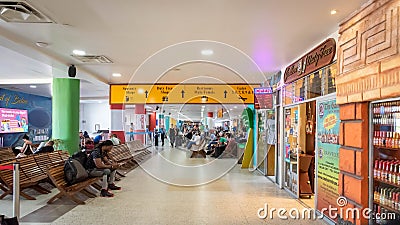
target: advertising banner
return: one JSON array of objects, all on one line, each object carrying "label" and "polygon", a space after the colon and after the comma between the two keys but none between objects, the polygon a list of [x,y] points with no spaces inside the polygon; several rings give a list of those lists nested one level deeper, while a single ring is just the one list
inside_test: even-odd
[{"label": "advertising banner", "polygon": [[337,200],[339,196],[338,188],[339,172],[339,128],[340,124],[339,109],[335,99],[331,100],[325,101],[317,101],[317,148],[316,157],[318,157],[317,162],[317,202],[316,209],[320,211],[324,208],[337,207]]},{"label": "advertising banner", "polygon": [[1,126],[0,133],[11,133],[24,132],[28,132],[28,114],[27,110],[14,109],[4,108],[0,108],[0,114]]},{"label": "advertising banner", "polygon": [[135,121],[134,126],[135,124],[135,130],[145,130],[146,128],[146,114],[135,114]]}]

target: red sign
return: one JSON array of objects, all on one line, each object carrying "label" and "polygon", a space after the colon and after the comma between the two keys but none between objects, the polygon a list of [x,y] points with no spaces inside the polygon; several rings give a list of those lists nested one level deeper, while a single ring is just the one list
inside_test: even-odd
[{"label": "red sign", "polygon": [[329,38],[324,42],[304,56],[286,68],[284,76],[284,83],[288,83],[292,82],[324,67],[332,63],[336,53],[336,43],[333,38]]},{"label": "red sign", "polygon": [[264,87],[260,88],[254,88],[253,94],[254,92],[254,108],[257,109],[272,109],[273,107],[273,89],[270,87]]}]

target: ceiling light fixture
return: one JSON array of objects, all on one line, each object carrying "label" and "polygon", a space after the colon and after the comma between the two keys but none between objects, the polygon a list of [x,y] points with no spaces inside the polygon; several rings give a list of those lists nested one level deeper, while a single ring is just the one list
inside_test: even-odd
[{"label": "ceiling light fixture", "polygon": [[82,50],[78,50],[76,49],[74,50],[73,51],[74,56],[75,55],[82,56],[86,55],[86,52]]},{"label": "ceiling light fixture", "polygon": [[115,77],[120,77],[123,76],[119,73],[113,73],[112,76]]},{"label": "ceiling light fixture", "polygon": [[213,53],[213,50],[209,49],[204,49],[206,50],[202,50],[201,53],[201,54],[206,56],[213,55],[214,51]]},{"label": "ceiling light fixture", "polygon": [[35,43],[36,45],[37,46],[43,48],[47,47],[49,44],[45,42],[39,42],[41,41]]},{"label": "ceiling light fixture", "polygon": [[330,11],[330,14],[333,15],[337,14],[337,10],[334,9]]},{"label": "ceiling light fixture", "polygon": [[37,88],[37,86],[35,85],[31,85],[28,87],[33,88]]}]

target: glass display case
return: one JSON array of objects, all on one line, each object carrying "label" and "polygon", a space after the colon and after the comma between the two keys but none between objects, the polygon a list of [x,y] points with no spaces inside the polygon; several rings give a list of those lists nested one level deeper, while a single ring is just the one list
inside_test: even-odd
[{"label": "glass display case", "polygon": [[298,193],[298,177],[297,168],[298,164],[297,157],[297,153],[302,150],[299,149],[298,138],[298,115],[299,111],[298,106],[293,107],[285,109],[284,113],[285,113],[284,141],[285,155],[284,154],[285,161],[285,169],[284,167],[285,175],[284,186],[295,195],[299,194]]},{"label": "glass display case", "polygon": [[[371,190],[374,192],[369,195],[374,197],[370,202],[372,205],[371,209],[373,210],[375,214],[390,213],[394,212],[397,219],[400,219],[400,99],[396,100],[380,102],[373,102],[371,105],[371,128],[372,126],[371,135],[371,144],[372,166],[370,174],[372,186]],[[380,219],[374,219],[370,224],[386,224],[387,221]]]}]

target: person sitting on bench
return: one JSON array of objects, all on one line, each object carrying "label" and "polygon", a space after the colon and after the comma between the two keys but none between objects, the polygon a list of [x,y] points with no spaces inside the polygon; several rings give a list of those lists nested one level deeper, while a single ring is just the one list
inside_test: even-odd
[{"label": "person sitting on bench", "polygon": [[96,177],[103,176],[102,189],[100,195],[103,197],[113,197],[114,195],[107,190],[118,190],[122,189],[114,184],[115,178],[116,170],[119,166],[119,164],[111,162],[107,157],[107,153],[111,151],[113,147],[113,141],[107,140],[98,145],[96,149],[91,152],[87,159],[86,168],[90,177]]},{"label": "person sitting on bench", "polygon": [[211,157],[215,157],[216,158],[220,156],[222,154],[226,147],[227,146],[228,138],[230,138],[230,133],[226,133],[225,136],[221,136],[219,140],[218,145],[215,149],[213,154],[211,154]]},{"label": "person sitting on bench", "polygon": [[200,142],[201,138],[199,132],[194,132],[192,139],[188,142],[187,147],[190,150],[193,144],[194,145],[200,145]]},{"label": "person sitting on bench", "polygon": [[53,148],[54,142],[55,141],[49,141],[42,147],[37,149],[34,153],[35,154],[46,153],[50,153],[54,151],[54,146]]}]

